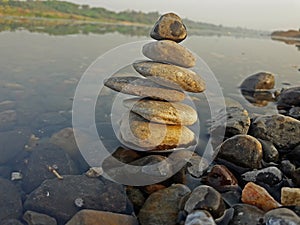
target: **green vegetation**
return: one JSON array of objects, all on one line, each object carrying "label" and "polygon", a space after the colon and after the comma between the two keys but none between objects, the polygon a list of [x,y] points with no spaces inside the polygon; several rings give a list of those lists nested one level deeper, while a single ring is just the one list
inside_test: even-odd
[{"label": "green vegetation", "polygon": [[[160,16],[158,12],[142,13],[144,12],[129,11],[115,12],[102,8],[89,7],[88,5],[78,5],[73,3],[53,0],[43,1],[31,1],[33,0],[22,1],[0,0],[0,31],[7,30],[13,31],[21,28],[34,32],[45,32],[54,35],[59,35],[79,33],[94,33],[119,32],[123,34],[134,35],[148,35],[151,28],[156,21]],[[190,35],[221,35],[244,36],[265,36],[269,34],[258,31],[241,28],[235,28],[212,24],[192,21],[187,19],[183,19]]]}]

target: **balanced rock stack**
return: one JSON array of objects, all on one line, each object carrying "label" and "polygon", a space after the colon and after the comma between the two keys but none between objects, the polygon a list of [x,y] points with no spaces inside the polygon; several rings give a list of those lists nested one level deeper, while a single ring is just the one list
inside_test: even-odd
[{"label": "balanced rock stack", "polygon": [[178,43],[185,39],[187,35],[186,29],[180,17],[173,13],[169,13],[160,17],[154,26],[151,32],[151,37],[157,40],[144,45],[142,51],[145,56],[152,60],[133,62],[133,68],[142,76],[120,77],[111,77],[105,81],[105,86],[117,91],[128,94],[143,97],[140,99],[131,99],[125,100],[124,104],[130,109],[128,113],[125,113],[121,121],[120,132],[122,140],[130,147],[134,146],[144,150],[163,150],[189,146],[195,143],[196,139],[194,132],[190,130],[187,126],[193,125],[198,119],[196,111],[190,106],[180,101],[186,100],[186,95],[185,91],[198,93],[205,91],[205,81],[197,74],[188,68],[194,67],[196,63],[196,58],[188,49]]}]

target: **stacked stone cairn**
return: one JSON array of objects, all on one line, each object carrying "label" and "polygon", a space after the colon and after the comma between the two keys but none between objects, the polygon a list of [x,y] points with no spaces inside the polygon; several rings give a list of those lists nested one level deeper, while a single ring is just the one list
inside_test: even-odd
[{"label": "stacked stone cairn", "polygon": [[122,139],[128,146],[137,148],[148,151],[153,150],[168,150],[181,147],[187,147],[196,143],[196,136],[192,130],[187,127],[194,124],[198,120],[197,113],[192,107],[182,102],[187,98],[185,91],[199,93],[205,90],[205,82],[200,76],[189,68],[196,66],[196,58],[190,51],[178,43],[185,39],[187,35],[186,28],[180,17],[173,13],[169,13],[160,17],[154,26],[150,35],[157,41],[144,44],[142,51],[143,55],[152,60],[139,61],[133,63],[133,67],[142,77],[133,76],[131,77],[111,77],[105,81],[105,86],[119,92],[142,97],[141,99],[128,99],[124,101],[125,106],[129,107],[131,111],[123,115],[120,126],[120,134]]}]

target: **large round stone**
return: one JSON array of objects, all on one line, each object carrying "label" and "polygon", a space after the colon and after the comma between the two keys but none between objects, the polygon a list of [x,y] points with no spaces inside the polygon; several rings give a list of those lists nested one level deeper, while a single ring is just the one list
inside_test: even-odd
[{"label": "large round stone", "polygon": [[181,103],[175,103],[162,101],[148,100],[139,100],[137,101],[133,99],[132,100],[128,100],[124,102],[129,108],[132,103],[131,111],[132,111],[146,119],[152,122],[174,125],[190,125],[194,124],[197,120],[198,116],[196,111],[191,107],[185,104]]},{"label": "large round stone", "polygon": [[137,96],[153,98],[154,99],[170,101],[181,101],[185,99],[185,94],[181,91],[168,88],[167,88],[156,83],[150,80],[136,77],[111,77],[105,81],[105,86],[106,86],[116,91],[128,94]]},{"label": "large round stone", "polygon": [[247,135],[237,135],[233,137],[228,139],[219,146],[217,150],[218,151],[218,157],[219,157],[228,161],[236,165],[244,167],[256,169],[260,167],[261,166],[262,156],[262,147],[260,142],[255,138],[251,136]]},{"label": "large round stone", "polygon": [[161,41],[151,42],[143,46],[143,47],[142,51],[145,56],[155,61],[173,64],[176,65],[188,68],[191,67],[195,66],[196,62],[196,58],[195,57],[188,49],[181,45],[173,41],[167,40],[163,40]]},{"label": "large round stone", "polygon": [[195,139],[194,133],[188,128],[184,126],[174,125],[167,125],[149,122],[144,119],[138,115],[134,113],[125,114],[121,122],[120,128],[121,138],[127,143],[131,146],[133,145],[143,149],[144,150],[160,150],[171,149],[179,147],[188,146],[194,143]]},{"label": "large round stone", "polygon": [[158,40],[167,40],[165,39],[172,40],[178,42],[180,42],[185,39],[187,35],[186,28],[181,19],[179,16],[173,13],[169,13],[162,15],[156,23],[151,31],[150,36],[155,39]]}]

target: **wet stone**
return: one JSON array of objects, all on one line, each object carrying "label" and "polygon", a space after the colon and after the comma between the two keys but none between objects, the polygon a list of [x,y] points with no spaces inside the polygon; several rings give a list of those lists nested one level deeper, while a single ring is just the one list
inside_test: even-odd
[{"label": "wet stone", "polygon": [[151,123],[134,113],[130,113],[123,116],[120,127],[121,136],[125,143],[128,143],[129,147],[132,145],[137,146],[145,151],[146,150],[160,150],[171,149],[184,146],[188,146],[195,142],[195,136],[193,132],[188,128],[184,126],[174,125],[168,125],[153,123]]},{"label": "wet stone", "polygon": [[265,116],[260,116],[256,118],[253,122],[249,133],[255,137],[265,140],[271,141],[278,149],[282,151],[287,150],[287,151],[295,147],[300,144],[300,121],[293,118],[281,115],[267,115]]},{"label": "wet stone", "polygon": [[265,72],[262,72],[255,74],[248,77],[243,81],[241,85],[241,89],[246,90],[259,90],[270,89],[274,88],[275,82],[275,78],[273,74]]},{"label": "wet stone", "polygon": [[259,107],[263,107],[268,105],[270,103],[268,102],[273,102],[276,100],[272,91],[260,90],[251,91],[242,89],[241,92],[241,93],[245,99],[253,105]]},{"label": "wet stone", "polygon": [[300,206],[300,188],[295,188],[283,187],[281,190],[281,201],[282,205],[287,206]]},{"label": "wet stone", "polygon": [[239,189],[235,190],[232,190],[221,193],[222,197],[224,201],[227,205],[232,206],[237,204],[241,202],[241,190]]},{"label": "wet stone", "polygon": [[279,224],[282,225],[296,225],[300,224],[300,217],[295,213],[291,210],[284,208],[277,208],[279,209],[275,209],[268,212],[264,215],[264,220],[266,224],[267,225]]},{"label": "wet stone", "polygon": [[77,174],[78,170],[74,163],[66,153],[60,148],[56,146],[51,144],[45,143],[46,144],[41,144],[34,149],[31,154],[26,165],[26,167],[23,173],[24,176],[22,182],[22,187],[25,192],[29,193],[39,186],[44,180],[49,179],[56,178],[56,176],[49,170],[49,166],[57,170],[58,173],[62,175],[67,174]]},{"label": "wet stone", "polygon": [[146,99],[139,100],[131,99],[124,101],[125,105],[129,105],[134,104],[130,108],[131,111],[141,116],[147,120],[153,122],[172,125],[191,125],[196,122],[198,118],[197,113],[191,106],[181,103],[158,101]]},{"label": "wet stone", "polygon": [[199,186],[193,190],[186,202],[184,208],[188,213],[190,213],[194,210],[207,210],[214,218],[218,218],[219,217],[224,213],[225,209],[225,205],[222,199],[222,197],[220,193],[213,188],[209,186],[205,185],[201,185]]},{"label": "wet stone", "polygon": [[111,77],[106,80],[104,84],[108,87],[116,91],[132,95],[144,97],[148,97],[154,99],[170,101],[181,101],[185,99],[185,94],[181,91],[164,87],[148,79],[146,79],[135,77]]},{"label": "wet stone", "polygon": [[233,137],[228,139],[219,146],[217,150],[218,152],[218,157],[226,160],[230,162],[239,166],[256,169],[254,168],[260,168],[262,159],[262,147],[259,141],[255,138],[251,136],[247,135],[237,135]]},{"label": "wet stone", "polygon": [[300,105],[300,87],[293,87],[283,90],[279,95],[277,101],[277,108],[279,109],[286,108],[299,107]]},{"label": "wet stone", "polygon": [[66,225],[138,225],[138,222],[136,218],[132,216],[128,215],[121,214],[109,212],[102,211],[90,210],[84,209],[74,215],[71,220],[66,223]]},{"label": "wet stone", "polygon": [[299,162],[300,154],[300,145],[297,146],[285,156],[298,167],[300,166],[300,160]]},{"label": "wet stone", "polygon": [[187,68],[194,67],[196,63],[196,59],[195,57],[188,49],[181,45],[176,43],[176,42],[168,40],[163,40],[161,41],[151,42],[147,44],[144,45],[142,51],[145,56],[155,61],[166,63],[168,63]]},{"label": "wet stone", "polygon": [[184,185],[180,184],[175,184],[165,189],[155,192],[149,196],[139,213],[138,217],[141,225],[172,225],[176,224],[178,214],[180,210],[179,205],[181,198],[190,193],[189,188]]},{"label": "wet stone", "polygon": [[[46,180],[28,196],[24,204],[24,208],[27,210],[43,213],[55,218],[59,224],[63,224],[70,219],[77,212],[82,208],[100,210],[121,213],[126,213],[127,197],[124,189],[122,185],[114,183],[103,178],[89,178],[84,175],[65,175],[62,180],[56,179],[50,179]],[[75,199],[82,199],[82,203],[81,207],[75,204]]]},{"label": "wet stone", "polygon": [[233,205],[234,213],[233,217],[231,220],[229,224],[232,225],[257,225],[262,223],[264,215],[264,211],[261,210],[254,206],[246,204],[238,204],[234,206]]},{"label": "wet stone", "polygon": [[279,153],[275,146],[272,143],[272,142],[260,139],[258,139],[262,146],[263,152],[263,158],[265,162],[277,162],[279,158]]},{"label": "wet stone", "polygon": [[[161,84],[161,80],[165,80],[177,85],[181,88],[186,91],[193,92],[202,92],[206,89],[206,85],[204,80],[197,74],[193,71],[185,68],[169,64],[162,63],[150,61],[142,61],[140,62],[134,62],[133,66],[137,72],[144,76],[160,83]],[[159,79],[151,79],[153,78],[161,78]]]},{"label": "wet stone", "polygon": [[216,225],[216,224],[213,218],[208,211],[202,210],[196,210],[192,212],[187,216],[187,217],[185,221],[184,225]]},{"label": "wet stone", "polygon": [[250,182],[248,183],[247,183],[242,192],[242,199],[241,197],[242,202],[248,204],[253,205],[265,211],[268,211],[275,208],[277,208],[281,205],[279,203],[275,201],[273,197],[262,187],[253,183],[254,182]]},{"label": "wet stone", "polygon": [[213,187],[217,190],[221,192],[223,192],[229,190],[237,189],[238,187],[238,182],[234,175],[228,170],[228,168],[222,165],[215,165],[208,174],[205,180],[205,183],[208,185]]},{"label": "wet stone", "polygon": [[282,181],[283,177],[282,173],[277,167],[271,166],[273,167],[268,167],[263,169],[246,172],[247,173],[242,174],[242,177],[244,181],[253,182],[257,182],[267,184],[271,186],[275,185]]},{"label": "wet stone", "polygon": [[1,178],[0,179],[0,224],[2,224],[2,222],[1,221],[9,219],[19,219],[22,214],[23,209],[22,206],[21,196],[18,189],[16,187],[13,183],[8,180]]},{"label": "wet stone", "polygon": [[288,160],[284,160],[282,161],[281,162],[281,167],[280,165],[281,170],[286,176],[291,177],[292,177],[292,175],[296,168],[295,165],[294,165]]},{"label": "wet stone", "polygon": [[26,211],[23,216],[23,218],[27,223],[29,225],[57,225],[57,223],[55,219],[47,215],[31,211]]},{"label": "wet stone", "polygon": [[179,16],[173,13],[169,13],[162,15],[156,23],[151,31],[150,36],[155,39],[158,40],[172,40],[178,42],[180,42],[186,38],[187,34],[186,28],[181,19]]}]

